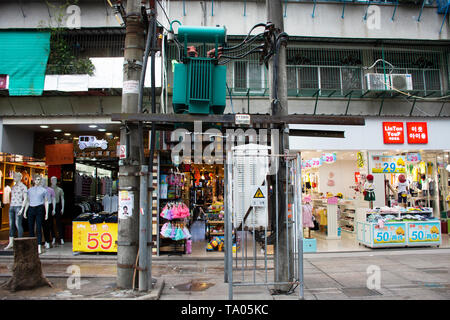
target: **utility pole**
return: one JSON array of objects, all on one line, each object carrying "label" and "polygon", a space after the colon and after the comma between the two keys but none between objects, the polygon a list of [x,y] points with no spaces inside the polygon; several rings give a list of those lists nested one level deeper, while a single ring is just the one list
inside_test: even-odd
[{"label": "utility pole", "polygon": [[[287,162],[285,158],[278,157],[277,174],[271,177],[274,194],[277,201],[272,201],[272,218],[277,221],[275,230],[277,237],[274,247],[274,279],[276,283],[285,282],[289,282],[293,280],[293,275],[294,265],[292,245],[292,229],[286,217],[288,190],[286,190],[286,170]],[[271,101],[271,115],[284,116],[288,115],[287,83],[286,66],[286,46],[282,42],[270,61],[269,66],[269,93]],[[284,31],[283,13],[281,0],[266,0],[266,9],[267,21],[273,23],[275,28],[275,36]],[[278,155],[285,154],[289,147],[289,135],[287,126],[282,126],[280,131],[278,137],[272,137],[272,152]],[[287,283],[282,285],[276,285],[275,289],[281,292],[286,292],[290,290],[291,286]]]},{"label": "utility pole", "polygon": [[[126,146],[126,159],[120,160],[119,167],[119,191],[127,191],[134,194],[134,209],[131,216],[126,219],[119,219],[118,229],[117,277],[117,287],[123,289],[130,289],[134,287],[134,278],[138,252],[139,230],[139,210],[140,206],[139,197],[140,147],[140,138],[138,125],[130,123],[124,122],[121,127],[120,132],[120,144]],[[144,28],[141,11],[141,0],[128,0],[126,6],[126,15],[124,18],[126,25],[126,32],[124,54],[123,79],[122,104],[121,109],[121,113],[138,113],[138,87],[142,69],[142,61],[144,53],[145,40],[144,33]]]}]

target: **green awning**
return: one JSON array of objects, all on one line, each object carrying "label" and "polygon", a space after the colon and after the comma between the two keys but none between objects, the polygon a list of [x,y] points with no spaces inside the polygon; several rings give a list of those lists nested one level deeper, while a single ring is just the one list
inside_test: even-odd
[{"label": "green awning", "polygon": [[38,95],[42,95],[45,79],[45,74],[48,58],[50,51],[50,33],[38,31],[4,31],[0,33],[0,74],[5,74],[9,75],[9,92],[10,96]]}]

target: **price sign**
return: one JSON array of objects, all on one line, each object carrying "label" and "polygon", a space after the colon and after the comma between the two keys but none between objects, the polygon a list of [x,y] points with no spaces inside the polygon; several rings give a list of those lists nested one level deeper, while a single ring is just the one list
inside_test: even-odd
[{"label": "price sign", "polygon": [[418,223],[410,222],[408,230],[408,241],[411,243],[435,242],[440,242],[440,222],[422,222]]},{"label": "price sign", "polygon": [[421,157],[420,153],[407,153],[407,162],[418,163],[421,161]]},{"label": "price sign", "polygon": [[427,124],[426,122],[407,122],[407,129],[408,143],[413,144],[426,144],[428,143],[428,139]]},{"label": "price sign", "polygon": [[394,156],[376,155],[372,155],[372,166],[371,173],[406,173],[405,157],[401,156]]},{"label": "price sign", "polygon": [[405,223],[398,223],[392,224],[386,223],[383,228],[380,228],[376,225],[374,229],[374,244],[391,244],[393,243],[398,244],[402,244],[406,243],[406,232],[407,228]]},{"label": "price sign", "polygon": [[118,232],[118,223],[107,223],[91,224],[85,221],[73,221],[73,252],[117,252],[117,244],[116,244]]},{"label": "price sign", "polygon": [[322,162],[327,163],[334,163],[337,159],[336,153],[323,153],[321,157]]}]

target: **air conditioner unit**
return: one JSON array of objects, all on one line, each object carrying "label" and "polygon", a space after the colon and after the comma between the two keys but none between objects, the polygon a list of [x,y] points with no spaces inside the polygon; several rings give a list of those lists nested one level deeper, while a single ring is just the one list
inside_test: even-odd
[{"label": "air conditioner unit", "polygon": [[412,78],[411,74],[391,74],[391,84],[392,88],[397,90],[404,91],[408,91],[413,90]]},{"label": "air conditioner unit", "polygon": [[378,73],[369,73],[365,75],[366,82],[366,86],[367,90],[390,90],[390,78],[388,74]]}]

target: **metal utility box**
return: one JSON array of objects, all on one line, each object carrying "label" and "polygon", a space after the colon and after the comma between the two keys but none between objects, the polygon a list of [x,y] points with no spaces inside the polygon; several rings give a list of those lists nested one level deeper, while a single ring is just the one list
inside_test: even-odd
[{"label": "metal utility box", "polygon": [[[226,32],[225,28],[215,27],[190,27],[180,26],[178,30],[178,39],[180,43],[184,43],[185,53],[181,63],[174,64],[173,103],[174,113],[181,113],[204,114],[223,114],[226,103],[226,66],[222,65],[218,65],[218,58],[217,54],[219,46],[224,44]],[[215,43],[216,54],[214,58],[206,57],[188,56],[187,51],[189,42]]]}]

